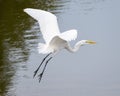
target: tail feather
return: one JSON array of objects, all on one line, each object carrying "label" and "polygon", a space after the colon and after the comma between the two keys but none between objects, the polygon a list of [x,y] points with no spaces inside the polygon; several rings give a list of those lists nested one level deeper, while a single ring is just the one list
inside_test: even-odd
[{"label": "tail feather", "polygon": [[43,53],[45,49],[45,44],[41,43],[38,43],[38,52],[43,54]]},{"label": "tail feather", "polygon": [[53,52],[53,51],[50,47],[49,49],[47,45],[42,43],[38,43],[38,52],[42,54],[47,54]]}]

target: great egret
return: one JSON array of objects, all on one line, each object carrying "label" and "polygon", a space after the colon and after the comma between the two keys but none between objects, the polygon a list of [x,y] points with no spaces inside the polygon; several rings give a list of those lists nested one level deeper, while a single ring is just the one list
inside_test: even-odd
[{"label": "great egret", "polygon": [[[41,31],[44,39],[45,41],[45,43],[39,43],[38,45],[38,49],[39,53],[46,54],[48,54],[42,61],[38,68],[37,69],[34,73],[34,77],[36,75],[39,69],[43,63],[46,59],[47,58],[49,59],[46,62],[42,72],[38,75],[39,77],[39,82],[40,82],[46,67],[49,60],[51,60],[56,53],[57,53],[62,49],[66,49],[71,52],[75,52],[79,50],[80,46],[87,44],[93,44],[97,43],[91,40],[82,40],[77,42],[73,48],[70,46],[69,41],[74,40],[77,38],[77,30],[73,29],[62,33],[60,33],[57,21],[57,17],[53,14],[49,12],[43,10],[30,8],[26,8],[25,10],[24,8],[24,12],[25,12],[36,20],[38,21],[40,28]],[[50,57],[48,56],[53,55]]]}]

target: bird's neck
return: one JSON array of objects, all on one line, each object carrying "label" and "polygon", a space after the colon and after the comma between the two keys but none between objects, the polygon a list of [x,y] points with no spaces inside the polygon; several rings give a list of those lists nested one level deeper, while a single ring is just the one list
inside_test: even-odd
[{"label": "bird's neck", "polygon": [[81,46],[85,44],[81,41],[80,41],[76,43],[73,48],[69,45],[68,46],[66,49],[71,52],[73,53],[74,52],[78,51]]}]

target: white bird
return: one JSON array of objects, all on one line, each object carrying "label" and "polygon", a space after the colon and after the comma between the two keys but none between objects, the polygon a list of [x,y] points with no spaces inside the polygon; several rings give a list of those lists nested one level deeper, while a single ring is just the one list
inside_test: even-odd
[{"label": "white bird", "polygon": [[38,49],[39,53],[46,54],[48,54],[42,61],[38,68],[37,69],[34,74],[34,76],[36,75],[39,69],[43,63],[49,55],[53,54],[46,62],[44,68],[42,72],[39,76],[39,82],[40,82],[45,69],[47,64],[50,59],[52,59],[52,57],[62,49],[66,49],[71,52],[75,52],[79,50],[80,46],[87,44],[93,44],[97,43],[91,40],[82,40],[77,42],[73,48],[70,46],[69,41],[74,40],[77,38],[77,30],[74,29],[61,33],[60,32],[57,21],[57,17],[53,14],[49,12],[43,10],[30,8],[26,8],[25,10],[24,8],[24,12],[25,12],[36,20],[38,21],[40,27],[41,33],[42,31],[43,38],[45,41],[45,43],[39,43],[38,45]]}]

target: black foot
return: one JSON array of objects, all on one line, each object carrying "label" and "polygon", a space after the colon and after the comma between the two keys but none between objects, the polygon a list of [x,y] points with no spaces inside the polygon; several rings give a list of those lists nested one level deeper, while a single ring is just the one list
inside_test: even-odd
[{"label": "black foot", "polygon": [[38,75],[39,79],[39,83],[40,83],[43,75],[43,72]]},{"label": "black foot", "polygon": [[35,70],[34,72],[33,79],[35,77],[38,71],[39,70]]}]

